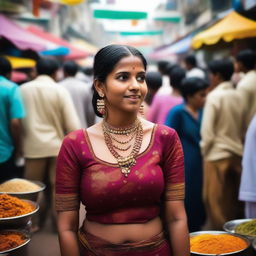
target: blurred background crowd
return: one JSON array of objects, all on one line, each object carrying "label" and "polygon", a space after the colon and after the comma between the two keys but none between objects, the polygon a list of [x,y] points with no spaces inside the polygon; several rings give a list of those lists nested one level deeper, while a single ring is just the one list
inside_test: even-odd
[{"label": "blurred background crowd", "polygon": [[[188,219],[190,232],[206,229],[220,230],[226,221],[239,218],[256,218],[256,135],[256,1],[252,0],[151,0],[140,1],[110,0],[0,0],[0,182],[16,177],[42,181],[47,185],[46,194],[46,205],[41,205],[38,229],[43,227],[47,217],[46,212],[53,198],[55,163],[61,141],[67,133],[80,128],[86,128],[99,121],[92,109],[93,58],[98,49],[108,44],[127,44],[138,48],[145,56],[149,64],[146,79],[149,91],[144,103],[144,118],[158,124],[164,124],[175,129],[180,137],[185,155],[186,195],[185,203]],[[53,231],[55,224],[53,219]]]}]

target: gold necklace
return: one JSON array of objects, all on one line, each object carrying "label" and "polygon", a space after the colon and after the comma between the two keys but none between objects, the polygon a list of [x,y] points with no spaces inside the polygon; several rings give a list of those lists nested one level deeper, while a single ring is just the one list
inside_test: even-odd
[{"label": "gold necklace", "polygon": [[132,125],[122,128],[120,128],[114,127],[107,123],[105,119],[104,118],[102,125],[103,123],[103,127],[108,131],[108,133],[112,134],[121,135],[129,135],[134,132],[137,128],[139,122],[140,122],[137,118],[135,121]]},{"label": "gold necklace", "polygon": [[113,147],[118,150],[121,151],[125,152],[126,151],[130,149],[131,147],[131,145],[129,145],[125,148],[121,148],[120,146],[113,144]]},{"label": "gold necklace", "polygon": [[[103,125],[102,125],[105,142],[108,148],[111,153],[116,159],[121,170],[125,177],[127,177],[131,170],[131,167],[136,164],[136,158],[140,150],[142,144],[143,136],[143,130],[141,122],[137,119],[135,124],[133,125],[132,125],[135,132],[135,140],[131,153],[127,156],[124,157],[119,154],[115,149],[115,147],[111,138],[109,129],[106,129],[106,122],[103,122]],[[123,130],[127,128],[121,129],[123,128],[117,128],[119,132],[123,132],[121,133],[126,135],[126,131]]]},{"label": "gold necklace", "polygon": [[131,142],[131,140],[135,137],[136,133],[136,132],[135,130],[132,134],[128,135],[126,135],[127,137],[130,136],[130,138],[129,139],[125,141],[121,141],[121,140],[116,138],[115,136],[110,134],[111,139],[116,142],[122,145],[129,144],[127,143]]}]

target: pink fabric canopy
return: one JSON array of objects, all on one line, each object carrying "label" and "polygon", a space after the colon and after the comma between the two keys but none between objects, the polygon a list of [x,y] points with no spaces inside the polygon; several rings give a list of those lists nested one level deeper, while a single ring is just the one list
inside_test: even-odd
[{"label": "pink fabric canopy", "polygon": [[43,41],[35,35],[24,29],[9,19],[5,16],[1,14],[0,15],[0,36],[1,36],[7,39],[13,43],[16,47],[22,50],[25,50],[30,49],[36,51],[41,51],[46,49],[46,47]]},{"label": "pink fabric canopy", "polygon": [[30,32],[31,32],[37,36],[44,39],[56,44],[69,48],[70,50],[69,54],[65,56],[65,59],[79,59],[84,58],[90,55],[90,53],[79,49],[73,46],[68,42],[63,39],[58,37],[39,28],[35,26],[30,26],[26,29]]},{"label": "pink fabric canopy", "polygon": [[28,77],[25,73],[17,71],[12,71],[11,76],[11,81],[16,82],[16,83],[24,81],[28,79]]}]

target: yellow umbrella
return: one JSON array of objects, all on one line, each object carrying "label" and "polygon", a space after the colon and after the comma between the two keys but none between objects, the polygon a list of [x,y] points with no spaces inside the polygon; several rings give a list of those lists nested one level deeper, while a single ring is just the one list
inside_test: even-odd
[{"label": "yellow umbrella", "polygon": [[33,68],[35,66],[36,62],[35,60],[26,58],[22,58],[10,56],[5,56],[10,62],[12,66],[13,69],[22,68]]},{"label": "yellow umbrella", "polygon": [[85,2],[85,0],[47,0],[51,2],[58,3],[68,5],[77,5],[83,3],[81,2]]},{"label": "yellow umbrella", "polygon": [[231,12],[225,17],[220,21],[206,30],[197,34],[192,40],[192,48],[196,49],[200,48],[203,44],[210,45],[216,44],[218,42],[222,39],[227,42],[230,42],[235,39],[241,39],[251,37],[256,37],[256,22],[242,16],[235,12]]},{"label": "yellow umbrella", "polygon": [[79,4],[85,1],[83,0],[60,0],[61,3],[69,5],[74,5]]}]

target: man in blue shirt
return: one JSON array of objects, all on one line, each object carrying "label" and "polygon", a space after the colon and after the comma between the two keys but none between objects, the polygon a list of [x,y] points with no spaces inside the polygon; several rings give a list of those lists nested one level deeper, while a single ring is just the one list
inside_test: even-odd
[{"label": "man in blue shirt", "polygon": [[25,112],[21,96],[19,87],[14,83],[9,80],[12,68],[10,62],[6,59],[0,56],[0,183],[4,181],[18,176],[17,169],[15,162],[22,156],[21,133],[21,118],[25,117]]}]

